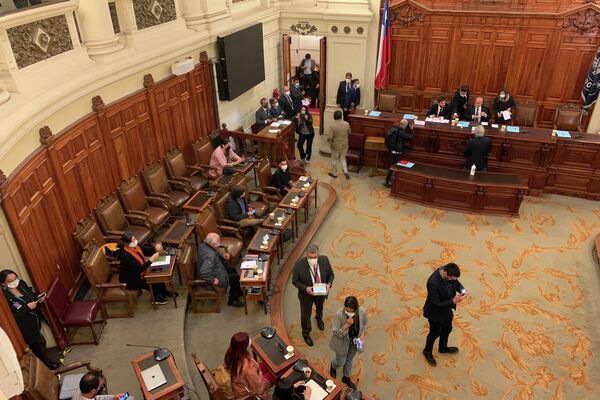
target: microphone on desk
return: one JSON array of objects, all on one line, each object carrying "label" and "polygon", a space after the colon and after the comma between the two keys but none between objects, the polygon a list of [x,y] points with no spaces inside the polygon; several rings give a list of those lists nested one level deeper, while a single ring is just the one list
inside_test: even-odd
[{"label": "microphone on desk", "polygon": [[126,346],[135,347],[140,347],[151,348],[155,349],[153,354],[154,358],[157,362],[159,362],[171,356],[171,353],[169,349],[159,347],[159,346],[142,345],[136,344],[126,344]]}]

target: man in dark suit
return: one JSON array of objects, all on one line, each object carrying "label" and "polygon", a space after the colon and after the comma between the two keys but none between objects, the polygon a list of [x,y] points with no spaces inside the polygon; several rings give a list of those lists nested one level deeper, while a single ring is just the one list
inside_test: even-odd
[{"label": "man in dark suit", "polygon": [[291,119],[295,116],[297,112],[294,107],[289,86],[283,86],[282,94],[279,99],[279,106],[283,109],[286,119]]},{"label": "man in dark suit", "polygon": [[288,169],[287,161],[284,158],[279,164],[274,174],[272,175],[271,186],[277,188],[282,196],[285,196],[291,187],[292,186],[292,182],[290,173]]},{"label": "man in dark suit", "polygon": [[268,102],[266,98],[261,98],[260,102],[261,106],[255,113],[255,120],[256,126],[258,131],[262,130],[274,120],[269,111]]},{"label": "man in dark suit", "polygon": [[295,115],[300,112],[300,110],[302,106],[302,101],[304,97],[304,92],[300,87],[299,81],[298,78],[294,78],[290,96],[292,100],[294,111],[294,115]]},{"label": "man in dark suit", "polygon": [[228,265],[227,262],[231,256],[227,253],[221,254],[219,250],[221,238],[217,233],[209,233],[202,244],[198,247],[197,254],[197,262],[195,278],[204,280],[225,290],[229,287],[229,298],[228,305],[235,307],[243,307],[243,303],[239,299],[242,293],[239,281],[240,278],[235,268]]},{"label": "man in dark suit", "polygon": [[357,107],[360,102],[360,87],[358,79],[354,79],[349,89],[345,92],[345,97],[342,104],[343,118],[346,122],[349,114],[355,107]]},{"label": "man in dark suit", "polygon": [[474,102],[474,103],[468,106],[466,112],[466,119],[477,123],[488,122],[489,118],[489,108],[483,104],[483,97],[477,97]]},{"label": "man in dark suit", "polygon": [[454,263],[449,263],[433,272],[427,282],[427,297],[423,309],[424,316],[428,319],[430,328],[423,353],[428,363],[432,366],[437,366],[436,361],[432,354],[434,343],[439,337],[439,352],[452,354],[458,352],[458,347],[448,347],[448,341],[449,335],[452,330],[453,309],[456,310],[456,305],[464,300],[467,295],[465,288],[458,280],[460,276],[460,268]]},{"label": "man in dark suit", "polygon": [[467,143],[464,152],[466,158],[465,165],[465,169],[470,169],[474,164],[476,167],[477,171],[487,172],[487,164],[488,154],[492,148],[492,142],[490,138],[485,136],[485,128],[481,125],[475,127],[475,132],[474,130],[475,137],[470,139]]},{"label": "man in dark suit", "polygon": [[469,98],[469,89],[467,85],[463,85],[454,93],[450,107],[451,107],[452,118],[458,117],[461,121],[466,119],[466,111]]},{"label": "man in dark suit", "polygon": [[451,119],[451,111],[449,106],[447,105],[445,96],[441,96],[438,100],[436,104],[432,105],[427,115],[427,116],[431,118],[444,119]]},{"label": "man in dark suit", "polygon": [[[315,305],[317,326],[320,330],[324,331],[323,310],[323,304],[329,292],[334,279],[334,274],[330,262],[326,256],[320,256],[318,246],[314,245],[310,245],[307,249],[306,256],[295,263],[292,281],[294,286],[298,287],[298,296],[300,304],[302,333],[305,342],[310,346],[314,344],[310,336],[311,328],[311,316],[313,304]],[[313,290],[314,284],[325,284],[327,293],[324,295],[316,295]]]},{"label": "man in dark suit", "polygon": [[[344,101],[346,97],[347,92],[349,91],[352,86],[352,73],[347,72],[344,80],[339,83],[338,89],[336,97],[336,104],[341,108],[343,108]],[[361,89],[357,88],[358,104],[360,103],[360,90]]]}]

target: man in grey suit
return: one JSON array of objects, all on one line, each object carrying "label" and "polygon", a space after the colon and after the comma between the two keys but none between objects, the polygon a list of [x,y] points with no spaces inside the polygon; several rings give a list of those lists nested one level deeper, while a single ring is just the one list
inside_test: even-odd
[{"label": "man in grey suit", "polygon": [[[311,317],[313,304],[315,305],[317,326],[320,330],[324,330],[323,311],[323,304],[328,294],[334,279],[334,274],[330,262],[326,256],[320,256],[318,246],[314,245],[310,245],[307,249],[306,256],[297,261],[294,267],[292,281],[294,286],[298,287],[298,296],[300,304],[302,333],[305,342],[310,346],[314,344],[310,336],[311,328]],[[326,293],[323,295],[315,294],[313,288],[317,284],[326,284]]]},{"label": "man in grey suit", "polygon": [[239,281],[240,277],[235,268],[228,265],[227,262],[231,256],[226,252],[222,254],[218,250],[220,246],[221,239],[219,235],[215,233],[210,233],[206,235],[204,243],[199,246],[197,253],[196,279],[202,279],[221,288],[226,290],[229,285],[229,298],[228,305],[235,307],[243,307],[243,303],[239,299],[242,293]]},{"label": "man in grey suit", "polygon": [[255,115],[255,119],[257,130],[258,131],[262,130],[274,120],[270,114],[268,106],[268,102],[266,98],[261,98],[260,103],[261,101],[261,107],[256,111]]},{"label": "man in grey suit", "polygon": [[341,163],[343,173],[348,181],[350,177],[347,166],[346,156],[349,144],[348,139],[351,129],[349,123],[342,119],[342,113],[339,109],[334,112],[334,121],[330,127],[330,138],[329,136],[331,151],[331,172],[327,174],[332,178],[337,178],[337,169],[338,163]]}]

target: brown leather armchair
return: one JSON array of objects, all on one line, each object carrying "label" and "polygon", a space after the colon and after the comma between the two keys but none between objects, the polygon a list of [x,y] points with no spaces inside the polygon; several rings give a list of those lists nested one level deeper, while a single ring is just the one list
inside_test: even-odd
[{"label": "brown leather armchair", "polygon": [[142,185],[137,177],[131,177],[121,182],[118,191],[119,197],[127,213],[139,216],[144,219],[148,223],[155,234],[169,219],[170,215],[169,211],[169,207],[165,199],[155,196],[146,196]]},{"label": "brown leather armchair", "polygon": [[[96,243],[91,242],[84,250],[81,259],[81,264],[85,274],[90,284],[94,290],[97,298],[101,300],[100,306],[103,314],[108,318],[113,318],[134,317],[135,298],[142,296],[141,290],[126,290],[126,284],[119,282],[118,274],[112,272],[109,263],[101,250]],[[107,310],[106,303],[127,303],[127,312],[114,314],[109,314]]]},{"label": "brown leather armchair", "polygon": [[259,187],[262,192],[265,199],[269,202],[279,204],[283,197],[280,193],[279,189],[272,186],[271,185],[273,175],[271,169],[270,163],[268,159],[264,158],[260,160],[256,167],[256,171],[258,179]]},{"label": "brown leather armchair", "polygon": [[201,168],[203,172],[203,176],[210,181],[217,179],[219,177],[218,168],[210,166],[210,162],[212,155],[214,149],[213,148],[209,137],[202,137],[192,144],[197,164],[194,166]]},{"label": "brown leather armchair", "polygon": [[79,382],[84,373],[72,374],[66,374],[64,373],[85,367],[87,372],[93,372],[101,374],[101,370],[91,366],[89,360],[76,362],[62,365],[57,370],[52,371],[39,359],[30,351],[28,350],[19,362],[22,372],[24,387],[23,397],[29,400],[47,400],[70,399],[75,395],[79,388]]},{"label": "brown leather armchair", "polygon": [[109,242],[120,242],[120,236],[116,235],[109,235],[107,238],[103,233],[98,224],[91,214],[79,220],[73,234],[76,241],[82,250],[90,243],[95,242],[98,246],[102,246]]},{"label": "brown leather armchair", "polygon": [[225,291],[217,286],[204,280],[195,278],[196,268],[196,252],[193,246],[188,244],[184,244],[178,255],[179,269],[182,275],[184,284],[187,288],[191,301],[191,305],[194,313],[199,312],[197,304],[201,301],[214,301],[215,305],[215,312],[220,313],[222,299]]},{"label": "brown leather armchair", "polygon": [[581,131],[582,120],[583,114],[583,109],[581,105],[575,104],[560,104],[556,110],[554,121],[554,129],[560,130],[575,131]]},{"label": "brown leather armchair", "polygon": [[230,262],[233,264],[240,258],[243,248],[243,241],[239,229],[235,227],[218,224],[214,213],[210,209],[206,209],[201,216],[198,217],[195,226],[198,237],[203,241],[208,233],[218,233],[221,237],[221,245],[225,246],[226,250],[230,254],[231,258]]},{"label": "brown leather armchair", "polygon": [[379,91],[378,96],[377,106],[377,110],[387,112],[396,113],[396,106],[397,96],[394,92],[388,91]]},{"label": "brown leather armchair", "polygon": [[164,199],[168,205],[172,215],[177,215],[181,213],[181,208],[185,202],[190,198],[190,191],[186,184],[179,181],[169,180],[163,166],[157,162],[152,162],[142,171],[142,178],[147,189],[150,195]]},{"label": "brown leather armchair", "polygon": [[513,116],[512,121],[514,125],[521,126],[533,127],[536,125],[538,110],[538,103],[531,101],[520,101],[516,104]]},{"label": "brown leather armchair", "polygon": [[131,230],[140,243],[144,243],[152,237],[151,225],[142,216],[133,214],[125,214],[124,210],[115,195],[110,195],[102,198],[98,203],[94,211],[99,224],[105,236],[116,236],[120,238],[125,230]]},{"label": "brown leather armchair", "polygon": [[198,166],[187,165],[183,154],[179,148],[174,148],[166,153],[165,157],[163,159],[169,178],[172,180],[180,181],[186,184],[191,191],[196,192],[208,186],[209,182],[208,178],[203,175],[204,169]]}]

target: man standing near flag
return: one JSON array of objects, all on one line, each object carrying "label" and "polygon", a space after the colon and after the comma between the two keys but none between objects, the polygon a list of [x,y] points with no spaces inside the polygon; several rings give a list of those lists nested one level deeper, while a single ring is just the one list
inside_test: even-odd
[{"label": "man standing near flag", "polygon": [[389,0],[385,1],[384,11],[381,22],[379,48],[378,53],[376,73],[375,84],[376,89],[382,90],[388,86],[388,65],[391,59],[391,40],[390,19]]}]

